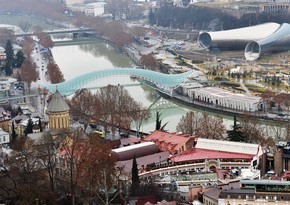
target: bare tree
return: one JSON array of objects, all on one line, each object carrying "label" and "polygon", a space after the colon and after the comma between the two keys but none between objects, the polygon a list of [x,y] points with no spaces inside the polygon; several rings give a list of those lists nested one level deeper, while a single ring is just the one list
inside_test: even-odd
[{"label": "bare tree", "polygon": [[29,38],[30,37],[25,37],[22,45],[23,47],[23,52],[28,56],[30,56],[32,52],[34,47],[34,43],[33,39]]},{"label": "bare tree", "polygon": [[139,134],[141,127],[143,123],[148,121],[151,115],[150,110],[146,109],[142,104],[143,103],[136,103],[136,105],[134,106],[132,106],[132,120],[134,121],[136,128],[137,136],[139,136]]},{"label": "bare tree", "polygon": [[251,143],[260,143],[265,140],[265,135],[264,137],[263,129],[260,124],[259,120],[257,116],[249,115],[245,113],[240,118],[240,122],[241,130],[243,133],[246,139],[245,141]]},{"label": "bare tree", "polygon": [[87,187],[85,193],[90,200],[96,200],[100,201],[103,205],[109,205],[117,197],[119,193],[118,184],[119,179],[121,170],[116,168],[116,157],[111,153],[110,149],[110,145],[105,143],[101,143],[96,137],[91,135],[85,143],[85,148],[82,153],[81,158],[82,163],[79,164],[80,178],[80,187]]},{"label": "bare tree", "polygon": [[13,178],[12,183],[13,181],[14,194],[18,195],[18,197],[14,199],[16,203],[25,204],[34,204],[36,199],[40,199],[45,201],[48,200],[47,195],[47,187],[45,183],[46,176],[44,173],[43,168],[39,162],[38,154],[36,150],[35,143],[32,139],[27,138],[23,141],[24,143],[19,147],[20,151],[14,151],[9,157],[6,162],[6,163],[9,168],[9,175]]},{"label": "bare tree", "polygon": [[12,42],[15,40],[15,35],[13,30],[4,28],[0,28],[0,45],[5,46],[5,45],[8,39],[9,40]]},{"label": "bare tree", "polygon": [[107,12],[112,14],[114,20],[123,18],[123,17],[129,13],[129,4],[133,1],[129,0],[107,0],[106,8],[105,8]]},{"label": "bare tree", "polygon": [[50,35],[45,33],[42,31],[36,31],[35,34],[39,40],[39,42],[42,46],[46,48],[50,48],[53,47],[53,42]]},{"label": "bare tree", "polygon": [[282,111],[282,107],[283,105],[286,109],[287,107],[287,113],[288,113],[287,117],[289,115],[290,99],[290,94],[286,93],[279,93],[274,96],[273,97],[273,101],[278,104],[278,109],[279,107]]},{"label": "bare tree", "polygon": [[278,119],[277,120],[274,126],[271,126],[272,130],[271,128],[271,131],[274,141],[280,141],[285,139],[283,139],[285,128],[283,121],[282,121]]},{"label": "bare tree", "polygon": [[34,80],[34,82],[39,78],[39,74],[36,69],[36,64],[32,62],[28,57],[27,60],[26,58],[21,66],[21,76],[23,81],[27,83],[28,87],[29,91],[30,90],[31,84]]},{"label": "bare tree", "polygon": [[57,64],[53,63],[50,62],[47,66],[47,71],[48,77],[51,83],[53,84],[60,83],[64,81],[64,78],[62,73],[60,69]]},{"label": "bare tree", "polygon": [[151,70],[158,70],[159,68],[159,64],[153,55],[154,54],[149,53],[151,54],[146,54],[142,55],[140,60],[142,65],[146,68],[147,68]]},{"label": "bare tree", "polygon": [[[133,40],[133,36],[129,33],[129,29],[123,22],[119,21],[113,21],[108,23],[107,23],[104,28],[104,35],[108,37],[111,41],[115,43],[117,47],[121,48],[122,47],[130,44]],[[119,32],[116,32],[117,31]]]},{"label": "bare tree", "polygon": [[60,150],[63,154],[62,155],[62,160],[65,160],[67,165],[66,169],[64,171],[63,179],[61,179],[70,185],[66,188],[68,188],[67,193],[70,193],[71,197],[71,205],[75,205],[75,200],[77,192],[77,188],[79,181],[81,175],[80,174],[79,168],[81,163],[82,163],[82,154],[85,149],[84,148],[84,134],[83,132],[79,130],[75,130],[73,133],[65,132],[62,133],[60,137],[62,138],[62,142],[60,146]]},{"label": "bare tree", "polygon": [[224,125],[223,124],[223,120],[222,118],[218,116],[216,117],[210,116],[207,114],[203,114],[203,115],[200,121],[200,126],[198,134],[198,137],[206,138],[211,139],[224,139],[225,129]]},{"label": "bare tree", "polygon": [[26,20],[21,20],[18,24],[18,25],[24,32],[28,32],[28,30],[32,27],[32,23],[30,21]]},{"label": "bare tree", "polygon": [[42,136],[39,143],[38,144],[37,148],[38,156],[39,161],[44,168],[48,176],[48,182],[50,189],[48,190],[50,190],[48,194],[55,200],[51,200],[55,202],[56,190],[56,175],[55,171],[56,165],[56,150],[58,147],[56,141],[50,133],[46,132],[42,135]]},{"label": "bare tree", "polygon": [[196,112],[191,111],[191,112],[186,113],[186,115],[182,116],[182,117],[179,122],[176,129],[178,131],[176,132],[181,132],[188,135],[193,136],[199,133],[200,125],[201,115],[200,115]]},{"label": "bare tree", "polygon": [[267,107],[270,107],[270,102],[271,102],[274,95],[274,92],[270,90],[266,90],[261,96],[263,103],[263,108],[265,113],[267,113]]},{"label": "bare tree", "polygon": [[135,26],[130,28],[130,33],[135,36],[137,37],[144,36],[148,31],[149,30],[143,27]]},{"label": "bare tree", "polygon": [[118,126],[119,130],[124,129],[129,130],[131,125],[132,120],[137,122],[139,129],[143,121],[146,120],[148,116],[145,108],[143,111],[143,107],[138,107],[142,105],[137,103],[133,99],[129,94],[122,86],[109,85],[100,89],[94,94],[87,90],[80,90],[76,95],[70,102],[72,115],[78,118],[83,118],[87,120],[92,119],[96,120],[97,123],[103,125],[105,130],[110,129],[114,137]]},{"label": "bare tree", "polygon": [[116,130],[116,125],[120,128],[130,129],[130,121],[131,123],[130,117],[132,109],[132,106],[134,106],[134,99],[129,95],[128,91],[123,88],[125,87],[119,86],[108,85],[108,86],[101,88],[96,94],[96,99],[98,100],[99,108],[99,118],[101,121],[105,123],[105,127],[109,127],[112,131],[114,136],[114,134]]}]

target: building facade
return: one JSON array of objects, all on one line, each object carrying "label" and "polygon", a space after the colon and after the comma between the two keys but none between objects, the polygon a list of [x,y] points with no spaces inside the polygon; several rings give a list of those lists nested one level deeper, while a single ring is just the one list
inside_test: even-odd
[{"label": "building facade", "polygon": [[70,110],[68,105],[61,94],[60,94],[58,90],[56,90],[48,106],[47,111],[49,118],[49,129],[65,129],[69,128],[69,110]]},{"label": "building facade", "polygon": [[223,191],[219,194],[218,205],[235,205],[239,204],[244,205],[248,204],[257,205],[288,205],[290,200],[290,181],[266,180],[241,180],[241,189],[234,189]]},{"label": "building facade", "polygon": [[214,87],[202,87],[204,88],[189,89],[188,92],[188,96],[194,100],[196,100],[211,104],[217,106],[233,109],[244,111],[252,112],[257,111],[263,107],[261,100],[261,97],[255,96],[250,96],[243,94],[232,93],[232,92],[220,88]]},{"label": "building facade", "polygon": [[0,146],[4,146],[9,144],[10,142],[10,134],[9,133],[4,131],[0,128]]},{"label": "building facade", "polygon": [[192,136],[187,135],[183,134],[170,133],[162,131],[157,130],[152,133],[144,138],[143,141],[148,142],[154,142],[159,147],[160,151],[166,151],[170,152],[171,155],[179,154],[185,151],[192,149],[194,145],[194,137]]},{"label": "building facade", "polygon": [[104,13],[105,3],[103,2],[97,2],[95,3],[86,4],[85,7],[85,14],[89,16],[102,16]]}]

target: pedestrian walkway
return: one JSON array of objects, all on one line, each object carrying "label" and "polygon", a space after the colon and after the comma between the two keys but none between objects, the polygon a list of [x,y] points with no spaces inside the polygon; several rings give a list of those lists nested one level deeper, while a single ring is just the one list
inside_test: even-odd
[{"label": "pedestrian walkway", "polygon": [[243,90],[245,91],[247,96],[252,96],[251,92],[250,92],[246,86],[244,84],[242,79],[240,79],[240,82],[239,82]]}]

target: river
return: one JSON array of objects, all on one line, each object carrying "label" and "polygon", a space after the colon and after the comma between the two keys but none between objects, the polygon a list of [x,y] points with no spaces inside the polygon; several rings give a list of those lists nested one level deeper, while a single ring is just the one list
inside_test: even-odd
[{"label": "river", "polygon": [[[63,73],[65,79],[68,80],[83,74],[94,71],[118,67],[121,68],[131,68],[135,66],[133,62],[128,57],[121,54],[119,50],[106,43],[99,41],[90,42],[90,43],[74,45],[69,44],[60,46],[54,46],[52,49],[52,53],[55,61],[58,65]],[[86,88],[93,90],[109,84],[116,85],[120,84],[124,86],[135,100],[142,103],[146,107],[151,106],[152,116],[148,122],[142,126],[141,131],[149,133],[155,130],[155,114],[157,110],[161,112],[162,124],[167,123],[165,130],[172,132],[176,132],[176,127],[181,118],[189,109],[182,105],[173,103],[159,96],[157,92],[145,85],[141,85],[138,81],[132,79],[128,76],[113,76],[99,80],[98,80],[86,86]],[[232,119],[229,117],[223,116],[226,127],[228,130],[232,124]],[[200,110],[192,109],[198,112],[202,112]],[[131,129],[135,129],[133,125]]]}]

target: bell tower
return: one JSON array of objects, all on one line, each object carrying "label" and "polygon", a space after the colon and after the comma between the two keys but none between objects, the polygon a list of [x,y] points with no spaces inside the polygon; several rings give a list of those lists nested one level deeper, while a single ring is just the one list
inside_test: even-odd
[{"label": "bell tower", "polygon": [[60,93],[58,90],[56,90],[48,106],[47,111],[49,118],[49,129],[64,129],[69,128],[69,111],[70,109],[64,98]]}]

